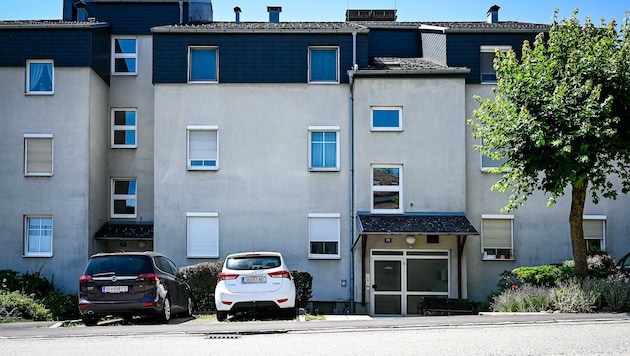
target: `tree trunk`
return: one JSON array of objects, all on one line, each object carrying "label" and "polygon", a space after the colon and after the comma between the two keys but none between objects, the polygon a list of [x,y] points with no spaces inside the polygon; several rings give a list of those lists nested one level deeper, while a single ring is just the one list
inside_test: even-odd
[{"label": "tree trunk", "polygon": [[585,179],[581,182],[572,182],[572,191],[571,208],[569,218],[572,249],[575,268],[578,275],[582,276],[586,275],[587,270],[586,243],[584,239],[583,220],[583,215],[587,190],[588,181]]}]

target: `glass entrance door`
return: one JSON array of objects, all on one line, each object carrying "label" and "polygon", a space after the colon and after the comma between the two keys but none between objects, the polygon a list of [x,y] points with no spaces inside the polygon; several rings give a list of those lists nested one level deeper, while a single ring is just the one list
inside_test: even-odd
[{"label": "glass entrance door", "polygon": [[374,295],[374,314],[401,314],[402,302],[401,275],[401,260],[375,260],[373,264],[373,269],[374,281],[372,287]]}]

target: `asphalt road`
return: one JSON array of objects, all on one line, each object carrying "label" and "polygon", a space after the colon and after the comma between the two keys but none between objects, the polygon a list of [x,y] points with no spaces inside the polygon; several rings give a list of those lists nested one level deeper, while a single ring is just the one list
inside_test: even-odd
[{"label": "asphalt road", "polygon": [[252,321],[219,323],[205,319],[177,319],[166,325],[139,323],[128,325],[103,325],[87,327],[70,324],[54,326],[50,323],[22,323],[0,324],[0,354],[7,355],[195,355],[325,355],[500,355],[626,355],[630,349],[630,314],[546,314],[500,315],[494,314],[472,316],[371,318],[366,316],[330,316],[324,321]]}]

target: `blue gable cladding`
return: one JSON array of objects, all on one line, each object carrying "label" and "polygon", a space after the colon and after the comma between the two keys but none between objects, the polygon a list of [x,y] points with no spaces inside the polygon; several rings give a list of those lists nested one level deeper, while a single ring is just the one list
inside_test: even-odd
[{"label": "blue gable cladding", "polygon": [[32,28],[0,27],[0,50],[3,54],[0,58],[0,67],[24,67],[27,59],[53,59],[55,67],[92,67],[102,79],[109,83],[109,60],[110,54],[109,27],[102,26],[74,28],[70,27],[58,28],[42,25],[42,27],[34,24]]},{"label": "blue gable cladding", "polygon": [[[307,83],[308,47],[320,45],[340,46],[340,77],[342,83],[348,83],[347,70],[351,68],[353,56],[353,38],[350,33],[338,34],[309,34],[271,33],[249,34],[219,34],[155,33],[153,38],[154,62],[153,73],[154,83],[187,83],[187,49],[189,45],[198,45],[219,46],[219,83]],[[357,35],[357,60],[359,67],[367,67],[367,35]]]},{"label": "blue gable cladding", "polygon": [[370,28],[368,39],[369,44],[368,53],[368,57],[422,57],[420,32],[416,28],[412,29],[392,29]]},{"label": "blue gable cladding", "polygon": [[521,33],[511,34],[497,34],[459,33],[449,33],[447,39],[447,62],[449,66],[460,67],[468,67],[471,71],[467,78],[467,83],[477,84],[481,82],[480,75],[480,47],[483,45],[502,45],[511,46],[519,58],[522,52],[522,47],[524,40],[529,40],[531,44],[535,38],[535,34],[525,34]]}]

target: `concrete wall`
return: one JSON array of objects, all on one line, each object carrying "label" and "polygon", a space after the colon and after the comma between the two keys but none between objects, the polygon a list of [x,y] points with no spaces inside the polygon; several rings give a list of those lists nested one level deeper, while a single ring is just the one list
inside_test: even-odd
[{"label": "concrete wall", "polygon": [[[348,85],[270,84],[157,84],[155,91],[155,250],[168,253],[178,265],[191,265],[207,259],[186,259],[186,212],[219,212],[219,258],[210,261],[222,260],[229,253],[254,250],[278,251],[283,254],[290,268],[311,273],[313,277],[313,300],[332,301],[349,298],[349,277],[350,263],[348,259],[350,242],[349,191]],[[340,260],[308,260],[308,213],[341,213]],[[186,167],[186,125],[218,125],[219,149],[219,171],[188,171]],[[339,126],[340,172],[308,172],[308,125],[325,126]],[[341,279],[348,281],[346,287],[341,286]]]}]

